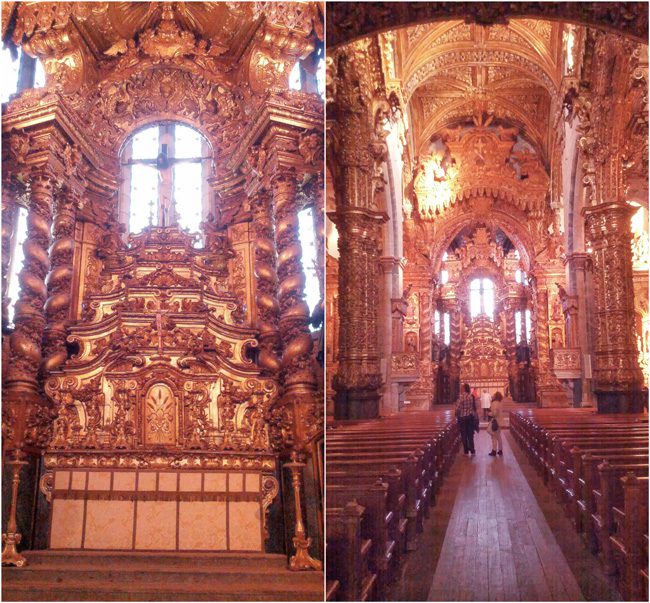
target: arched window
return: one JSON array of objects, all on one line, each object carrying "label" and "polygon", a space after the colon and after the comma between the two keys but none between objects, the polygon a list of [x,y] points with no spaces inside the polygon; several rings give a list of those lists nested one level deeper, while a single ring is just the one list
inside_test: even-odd
[{"label": "arched window", "polygon": [[123,183],[122,219],[128,222],[129,233],[140,233],[147,225],[164,226],[177,224],[192,233],[199,232],[200,224],[209,205],[207,179],[211,174],[210,146],[199,132],[183,124],[166,122],[149,127],[135,133],[127,142],[122,153]]},{"label": "arched window", "polygon": [[[441,317],[439,310],[434,310],[434,333],[436,337],[440,337],[441,334],[444,345],[450,345],[451,336],[450,321],[450,315],[448,312],[444,312]],[[441,331],[441,326],[442,328],[442,334]]]},{"label": "arched window", "polygon": [[530,309],[526,309],[523,315],[523,325],[522,322],[522,311],[515,311],[515,341],[517,344],[524,343],[529,344],[531,341],[531,332],[532,326]]},{"label": "arched window", "polygon": [[8,326],[13,326],[14,322],[15,305],[17,301],[20,291],[19,275],[24,263],[24,251],[23,247],[27,237],[27,208],[20,206],[17,212],[12,240],[11,258],[7,278],[7,310]]},{"label": "arched window", "polygon": [[0,102],[7,102],[10,96],[25,89],[32,88],[39,88],[45,86],[45,74],[42,62],[22,52],[20,47],[13,50],[5,46],[0,52],[0,71],[3,75],[3,81],[0,90]]},{"label": "arched window", "polygon": [[470,286],[470,314],[472,318],[485,313],[492,321],[494,318],[495,294],[493,281],[488,278],[476,278],[471,281]]},{"label": "arched window", "polygon": [[296,62],[289,75],[289,88],[295,90],[302,90],[316,93],[322,98],[324,98],[325,92],[325,62],[323,54],[323,47],[319,46],[306,60]]},{"label": "arched window", "polygon": [[302,251],[301,259],[303,271],[305,275],[305,287],[303,292],[311,315],[321,298],[320,285],[317,270],[317,254],[315,228],[314,216],[312,207],[306,207],[298,213],[299,228],[298,232]]},{"label": "arched window", "polygon": [[450,345],[451,336],[450,321],[450,314],[446,311],[443,316],[444,336],[444,345]]}]

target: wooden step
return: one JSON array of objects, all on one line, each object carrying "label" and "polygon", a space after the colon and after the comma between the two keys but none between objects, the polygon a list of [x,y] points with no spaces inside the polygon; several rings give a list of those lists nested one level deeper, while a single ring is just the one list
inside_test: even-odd
[{"label": "wooden step", "polygon": [[323,600],[323,572],[292,572],[287,569],[286,557],[282,555],[252,554],[95,552],[27,551],[28,565],[23,568],[3,568],[2,599],[9,601],[137,601],[246,601],[302,601]]}]

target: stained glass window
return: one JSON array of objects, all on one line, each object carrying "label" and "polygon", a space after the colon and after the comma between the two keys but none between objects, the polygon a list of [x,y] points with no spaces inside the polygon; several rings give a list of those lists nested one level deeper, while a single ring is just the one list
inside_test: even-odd
[{"label": "stained glass window", "polygon": [[444,314],[444,345],[450,345],[451,336],[450,323],[450,314],[446,312]]},{"label": "stained glass window", "polygon": [[289,88],[293,90],[301,90],[302,88],[301,73],[300,66],[299,62],[296,62],[289,75]]},{"label": "stained glass window", "polygon": [[526,309],[525,314],[525,323],[526,339],[527,343],[531,343],[531,313],[529,309]]},{"label": "stained glass window", "polygon": [[10,96],[17,91],[19,70],[20,66],[20,48],[16,58],[12,58],[11,51],[7,48],[3,48],[0,54],[0,70],[3,74],[0,95],[0,102],[7,102]]}]

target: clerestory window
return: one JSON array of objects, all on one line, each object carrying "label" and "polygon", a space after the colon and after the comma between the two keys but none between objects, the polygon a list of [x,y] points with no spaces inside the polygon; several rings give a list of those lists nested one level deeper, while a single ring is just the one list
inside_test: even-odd
[{"label": "clerestory window", "polygon": [[127,142],[122,152],[123,188],[122,218],[127,217],[129,233],[139,233],[148,225],[165,226],[177,224],[191,233],[198,233],[209,203],[207,178],[212,175],[210,149],[208,142],[199,132],[183,124],[177,123],[161,123],[136,132]]}]

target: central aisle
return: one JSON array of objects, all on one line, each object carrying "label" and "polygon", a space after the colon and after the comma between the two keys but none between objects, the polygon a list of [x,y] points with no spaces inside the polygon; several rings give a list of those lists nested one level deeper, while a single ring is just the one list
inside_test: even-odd
[{"label": "central aisle", "polygon": [[583,601],[584,597],[517,461],[512,453],[508,437],[504,437],[504,456],[494,458],[487,455],[491,447],[488,435],[482,430],[475,438],[477,454],[473,457],[467,457],[461,453],[456,462],[462,470],[459,487],[436,570],[428,597],[428,601]]}]

